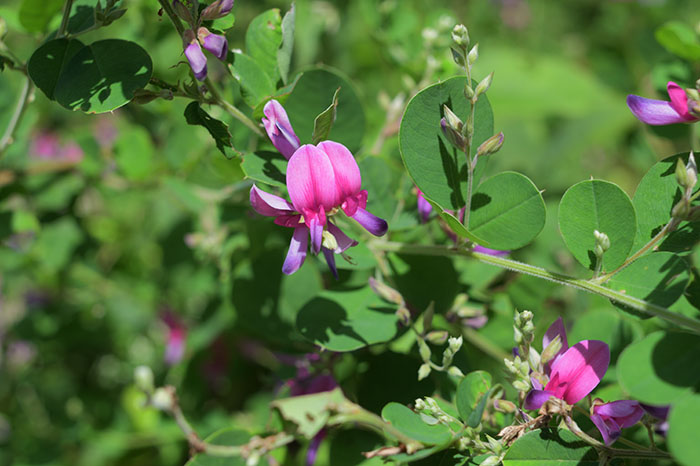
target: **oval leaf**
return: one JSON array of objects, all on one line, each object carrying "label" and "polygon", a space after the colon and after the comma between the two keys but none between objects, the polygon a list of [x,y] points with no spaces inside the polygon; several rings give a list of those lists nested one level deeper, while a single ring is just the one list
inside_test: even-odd
[{"label": "oval leaf", "polygon": [[243,158],[243,162],[241,166],[248,178],[274,186],[286,187],[286,176],[287,160],[279,152],[263,151],[245,154]]},{"label": "oval leaf", "polygon": [[[440,121],[443,116],[443,106],[447,105],[462,121],[466,121],[470,111],[470,103],[464,98],[465,77],[454,77],[424,89],[411,99],[402,118],[399,136],[400,151],[408,172],[419,189],[429,198],[446,210],[458,210],[465,205],[466,189],[466,155],[454,148],[444,136],[440,128]],[[493,135],[493,114],[488,99],[482,94],[475,108],[475,132],[472,154],[480,144]],[[479,179],[487,164],[482,161],[476,166],[475,181]]]},{"label": "oval leaf", "polygon": [[505,172],[490,178],[480,185],[473,195],[471,213],[468,230],[479,238],[479,243],[492,249],[507,250],[519,248],[531,242],[540,232],[544,226],[546,217],[546,210],[544,201],[539,191],[529,178],[514,172]]},{"label": "oval leaf", "polygon": [[[669,307],[680,298],[688,284],[690,277],[689,267],[681,257],[669,252],[656,252],[638,259],[615,275],[607,282],[607,286],[615,290],[663,307]],[[627,307],[617,306],[626,311],[630,311]],[[639,315],[636,311],[631,313]],[[641,317],[648,317],[646,314]]]},{"label": "oval leaf", "polygon": [[460,382],[457,389],[456,402],[460,417],[470,427],[475,427],[480,424],[488,394],[491,387],[492,379],[489,373],[482,371],[474,371],[466,375]]},{"label": "oval leaf", "polygon": [[634,241],[636,226],[635,211],[631,201],[625,192],[613,183],[600,180],[587,180],[576,184],[567,190],[561,200],[559,211],[559,226],[566,245],[578,262],[592,270],[596,268],[596,258],[593,252],[596,244],[594,230],[604,233],[610,238],[611,247],[603,254],[604,269],[613,270],[625,261]]},{"label": "oval leaf", "polygon": [[41,46],[33,53],[28,62],[27,67],[28,72],[35,85],[44,92],[49,99],[54,100],[54,92],[58,81],[64,69],[72,57],[85,46],[83,43],[76,39],[70,39],[62,38],[48,41]]},{"label": "oval leaf", "polygon": [[565,466],[599,466],[598,454],[595,449],[581,440],[568,430],[560,429],[543,429],[529,432],[517,440],[511,447],[503,460],[503,466],[544,466],[548,465]]},{"label": "oval leaf", "polygon": [[700,395],[697,394],[683,399],[673,406],[670,412],[669,419],[668,441],[669,449],[675,458],[682,464],[686,466],[691,466],[696,465],[700,456],[700,442],[698,442],[697,422],[700,417]]},{"label": "oval leaf", "polygon": [[277,62],[278,58],[278,50],[281,46],[283,41],[282,26],[282,18],[279,9],[275,8],[264,12],[253,19],[250,23],[246,32],[245,40],[246,50],[248,54],[257,62],[261,69],[265,72],[272,83],[276,84],[280,77],[280,73]]},{"label": "oval leaf", "polygon": [[296,323],[297,328],[302,335],[315,344],[332,351],[342,352],[355,350],[370,345],[387,341],[393,338],[397,331],[397,319],[393,309],[388,308],[372,291],[368,286],[360,290],[347,292],[323,292],[304,305],[297,316]]},{"label": "oval leaf", "polygon": [[231,73],[241,86],[241,93],[245,103],[254,108],[269,96],[275,93],[276,89],[274,84],[257,62],[247,55],[241,53],[233,52],[233,61],[229,68]]},{"label": "oval leaf", "polygon": [[620,385],[629,396],[642,402],[657,405],[664,405],[672,403],[688,392],[690,388],[700,383],[700,336],[683,333],[657,331],[627,347],[622,353],[617,364],[617,373]]},{"label": "oval leaf", "polygon": [[402,404],[390,402],[382,409],[382,417],[402,433],[418,441],[427,445],[438,445],[446,443],[452,439],[452,435],[449,428],[444,424],[440,423],[432,425],[425,423],[418,414]]},{"label": "oval leaf", "polygon": [[339,87],[338,98],[337,117],[329,134],[328,139],[344,144],[351,152],[355,153],[360,149],[365,130],[365,114],[360,100],[352,84],[345,78],[336,72],[325,68],[307,69],[296,83],[293,90],[284,104],[292,125],[302,144],[312,143],[312,138],[315,118],[329,107],[329,102],[333,101],[335,93]]},{"label": "oval leaf", "polygon": [[62,70],[55,87],[54,96],[58,103],[71,110],[80,110],[87,113],[101,113],[111,111],[128,103],[133,97],[135,91],[144,87],[148,82],[152,73],[152,61],[147,52],[134,42],[116,39],[106,39],[88,45],[79,50]]}]

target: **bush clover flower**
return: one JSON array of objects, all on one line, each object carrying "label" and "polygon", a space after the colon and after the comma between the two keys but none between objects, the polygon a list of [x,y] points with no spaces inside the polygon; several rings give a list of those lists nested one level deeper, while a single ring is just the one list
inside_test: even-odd
[{"label": "bush clover flower", "polygon": [[265,116],[262,120],[265,129],[271,141],[277,150],[288,160],[290,159],[293,154],[300,146],[300,142],[292,127],[285,110],[279,102],[273,99],[266,103],[263,110]]},{"label": "bush clover flower", "polygon": [[610,360],[610,351],[607,344],[598,340],[584,340],[568,348],[565,331],[562,321],[558,318],[547,331],[543,340],[544,348],[543,355],[558,335],[561,347],[556,342],[550,351],[558,350],[548,358],[552,365],[545,363],[545,372],[542,383],[534,375],[531,379],[534,388],[527,396],[524,405],[526,409],[534,410],[538,409],[552,396],[572,405],[578,402],[586,396],[597,386],[607,370]]},{"label": "bush clover flower", "polygon": [[[307,144],[297,148],[289,158],[286,181],[291,203],[282,198],[263,191],[256,186],[251,189],[250,201],[255,211],[262,215],[275,217],[275,224],[295,228],[289,250],[282,269],[285,274],[295,273],[305,260],[310,237],[311,252],[315,254],[322,252],[333,274],[337,277],[334,254],[340,254],[358,243],[345,235],[330,219],[341,211],[355,220],[369,232],[376,236],[383,236],[388,228],[387,222],[366,210],[368,192],[361,189],[361,174],[353,155],[344,145],[331,141],[323,141],[316,146]],[[285,111],[275,100],[266,105],[267,122],[263,121],[272,141],[281,152],[290,150],[298,139],[290,125]]]},{"label": "bush clover flower", "polygon": [[651,125],[667,125],[677,123],[690,123],[700,120],[697,116],[689,111],[689,98],[684,89],[674,82],[668,82],[667,89],[670,98],[670,102],[661,100],[649,99],[635,95],[628,95],[627,100],[627,105],[635,116],[644,123]]},{"label": "bush clover flower", "polygon": [[207,59],[203,52],[202,47],[211,53],[220,60],[224,60],[228,52],[228,43],[225,36],[212,33],[205,27],[201,27],[201,21],[217,19],[228,14],[233,6],[233,0],[219,0],[213,3],[203,10],[196,21],[190,11],[181,1],[175,0],[173,4],[175,10],[181,18],[190,24],[191,28],[186,30],[183,35],[183,41],[184,53],[197,80],[203,81],[207,75]]},{"label": "bush clover flower", "polygon": [[644,414],[644,410],[638,401],[630,400],[621,400],[605,403],[596,398],[591,409],[591,420],[601,432],[605,445],[609,446],[619,438],[622,428],[628,428],[640,421]]}]

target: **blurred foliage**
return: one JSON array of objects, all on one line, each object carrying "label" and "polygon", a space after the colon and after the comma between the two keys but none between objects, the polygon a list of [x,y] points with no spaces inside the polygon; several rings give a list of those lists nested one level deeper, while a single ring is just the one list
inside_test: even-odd
[{"label": "blurred foliage", "polygon": [[[37,92],[0,167],[0,465],[178,465],[187,461],[187,445],[173,421],[141,406],[143,398],[131,384],[133,368],[144,363],[155,370],[157,383],[177,385],[183,409],[203,436],[227,426],[259,434],[279,423],[267,407],[296,375],[295,362],[315,349],[302,325],[315,320],[319,302],[307,303],[325,288],[329,294],[364,287],[375,263],[370,253],[357,250],[357,267],[341,268],[337,283],[321,262],[313,259],[290,278],[280,272],[290,232],[252,213],[239,158],[225,159],[204,127],[189,126],[184,116],[187,100],[156,100],[144,106],[133,103],[99,117],[66,110]],[[460,21],[481,44],[476,79],[496,71],[489,95],[497,130],[506,134],[506,143],[487,168],[490,175],[504,169],[520,170],[545,191],[548,213],[545,229],[536,242],[514,257],[567,273],[584,272],[567,252],[557,230],[556,204],[568,186],[592,176],[616,182],[630,195],[643,174],[660,157],[690,149],[690,128],[643,128],[625,106],[625,94],[654,95],[671,78],[690,86],[700,70],[695,56],[674,56],[673,27],[668,25],[659,44],[654,31],[674,19],[693,29],[700,18],[696,3],[688,0],[595,1],[499,0],[484,1],[374,0],[338,1],[297,0],[292,73],[320,63],[341,71],[353,84],[366,113],[366,132],[356,143],[370,199],[368,208],[388,219],[393,239],[447,241],[436,224],[418,226],[414,195],[398,154],[397,120],[410,96],[429,84],[459,74],[449,54],[449,30]],[[540,333],[559,314],[571,322],[589,308],[600,312],[620,349],[658,324],[611,312],[608,302],[523,276],[501,273],[484,265],[448,259],[390,255],[387,264],[399,289],[417,312],[434,302],[437,314],[444,317],[458,293],[465,293],[487,312],[490,321],[478,333],[502,351],[511,351],[513,307],[534,309]],[[351,399],[378,413],[387,402],[407,403],[436,390],[449,398],[455,383],[438,373],[418,383],[415,376],[420,360],[416,347],[399,332],[394,342],[343,354],[323,353],[313,367],[320,373],[331,371]],[[95,41],[112,37],[135,42],[152,56],[154,77],[170,82],[187,79],[189,68],[183,61],[181,41],[154,1],[130,0],[122,20],[80,37]],[[0,7],[9,31],[5,41],[24,62],[60,22],[59,6],[27,23],[22,12],[38,2],[11,0]],[[360,464],[347,458],[378,446],[377,438],[363,432],[337,431],[319,452],[317,464]],[[227,34],[231,49],[245,49],[245,27],[267,8],[289,9],[286,1],[235,1],[235,26]],[[22,75],[6,68],[0,75],[0,129],[8,125],[22,85]],[[455,361],[463,371],[485,369],[500,377],[500,361],[469,340]],[[205,110],[228,125],[236,148],[255,150],[247,129],[214,106]],[[184,358],[170,365],[163,357],[175,325],[185,331]],[[300,464],[305,447],[298,446],[278,461]],[[596,324],[579,319],[580,336],[591,338]],[[224,93],[238,103],[242,92],[237,84],[227,84]],[[218,79],[226,74],[224,67],[210,59],[210,74]],[[76,7],[88,7],[96,2],[79,0]],[[446,318],[435,323],[449,329]]]}]

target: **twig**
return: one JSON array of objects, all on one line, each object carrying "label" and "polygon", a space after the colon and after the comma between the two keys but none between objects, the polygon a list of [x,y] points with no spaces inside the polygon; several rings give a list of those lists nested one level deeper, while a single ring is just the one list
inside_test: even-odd
[{"label": "twig", "polygon": [[56,38],[60,38],[64,36],[66,32],[70,17],[70,13],[72,8],[73,0],[66,0],[63,13],[62,19],[60,25],[56,34]]},{"label": "twig", "polygon": [[20,122],[31,96],[34,87],[31,79],[27,76],[14,112],[7,126],[0,142],[0,158],[4,154],[6,150],[13,141],[14,133]]}]

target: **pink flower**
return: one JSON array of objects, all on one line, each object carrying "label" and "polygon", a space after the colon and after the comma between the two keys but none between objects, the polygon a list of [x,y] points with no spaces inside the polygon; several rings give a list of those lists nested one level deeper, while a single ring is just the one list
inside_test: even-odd
[{"label": "pink flower", "polygon": [[571,405],[575,404],[586,396],[597,386],[607,370],[610,360],[610,352],[607,344],[597,340],[584,340],[568,348],[563,324],[559,318],[548,330],[545,335],[543,343],[547,346],[558,334],[561,339],[562,347],[552,360],[551,366],[544,368],[548,379],[544,389],[533,376],[532,380],[534,388],[528,394],[524,405],[526,409],[537,410],[552,396],[562,400]]},{"label": "pink flower", "polygon": [[688,123],[698,121],[699,118],[691,114],[688,109],[688,98],[685,91],[677,84],[673,82],[668,82],[667,89],[670,98],[670,102],[661,100],[649,99],[635,95],[629,95],[627,98],[627,105],[635,116],[641,121],[650,125],[665,125],[677,123]]},{"label": "pink flower", "polygon": [[187,330],[177,315],[171,311],[167,311],[163,313],[162,318],[163,322],[167,325],[168,331],[166,341],[166,346],[164,360],[167,365],[173,365],[181,361],[184,355]]},{"label": "pink flower", "polygon": [[428,220],[432,211],[432,205],[427,201],[423,195],[422,191],[416,187],[417,191],[417,207],[420,219],[422,223],[426,223]]},{"label": "pink flower", "polygon": [[593,405],[591,419],[602,434],[605,444],[608,446],[615,442],[620,435],[621,429],[630,427],[640,421],[644,414],[644,410],[640,404],[636,401],[630,400],[622,400],[606,403],[596,399]]},{"label": "pink flower", "polygon": [[49,131],[42,131],[33,138],[30,149],[30,153],[36,158],[48,161],[61,163],[76,164],[83,160],[84,154],[83,149],[75,141],[69,141],[61,145],[58,135]]},{"label": "pink flower", "polygon": [[290,159],[293,154],[300,146],[300,142],[292,127],[285,110],[278,101],[273,99],[266,103],[263,110],[265,116],[262,121],[266,131],[275,148],[288,160]]}]

